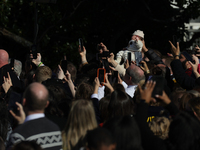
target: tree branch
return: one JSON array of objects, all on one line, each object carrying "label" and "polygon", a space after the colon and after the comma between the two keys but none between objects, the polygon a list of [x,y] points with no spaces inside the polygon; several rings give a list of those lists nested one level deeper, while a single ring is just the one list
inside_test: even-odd
[{"label": "tree branch", "polygon": [[30,47],[34,44],[29,41],[13,33],[9,31],[4,28],[0,28],[0,32],[1,34],[9,39],[13,40],[23,46],[26,47],[30,48]]}]

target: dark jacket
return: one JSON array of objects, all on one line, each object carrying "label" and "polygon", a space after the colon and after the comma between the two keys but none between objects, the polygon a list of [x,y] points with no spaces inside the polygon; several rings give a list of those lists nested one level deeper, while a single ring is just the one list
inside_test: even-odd
[{"label": "dark jacket", "polygon": [[[1,87],[4,81],[3,77],[5,76],[7,78],[8,77],[7,72],[9,72],[12,82],[14,88],[17,88],[21,90],[22,88],[22,84],[15,73],[13,72],[9,64],[5,65],[0,68],[0,83]],[[2,89],[0,90],[3,92],[4,92]]]},{"label": "dark jacket", "polygon": [[176,80],[180,85],[182,87],[187,90],[190,90],[194,88],[195,86],[200,85],[200,78],[194,79],[194,78],[189,76],[186,74],[181,62],[179,59],[176,59],[171,62],[171,66],[173,73],[174,76]]}]

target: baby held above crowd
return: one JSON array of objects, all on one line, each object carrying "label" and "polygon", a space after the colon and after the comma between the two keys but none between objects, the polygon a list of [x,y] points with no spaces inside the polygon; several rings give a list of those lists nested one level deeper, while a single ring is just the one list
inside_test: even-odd
[{"label": "baby held above crowd", "polygon": [[123,50],[119,51],[116,55],[116,61],[119,65],[122,61],[123,59],[124,63],[128,58],[128,53],[132,54],[131,55],[131,61],[133,61],[140,62],[142,57],[141,57],[142,55],[141,50],[142,52],[143,42],[142,42],[144,39],[144,35],[143,31],[137,30],[133,33],[133,34],[130,41],[129,41],[128,45],[125,50]]}]

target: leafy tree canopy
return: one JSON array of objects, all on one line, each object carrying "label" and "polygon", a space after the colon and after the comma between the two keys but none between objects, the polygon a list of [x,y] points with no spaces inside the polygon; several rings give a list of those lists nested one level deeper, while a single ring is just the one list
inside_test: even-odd
[{"label": "leafy tree canopy", "polygon": [[[96,43],[103,42],[111,51],[116,52],[126,46],[133,32],[138,29],[143,30],[145,34],[145,40],[147,47],[149,47],[157,49],[163,53],[169,52],[169,45],[168,40],[172,40],[172,36],[175,35],[182,41],[183,36],[187,33],[183,23],[190,21],[188,19],[196,19],[200,14],[200,1],[196,0],[141,0],[137,1],[129,0],[103,0],[99,1],[93,0],[57,0],[56,4],[50,3],[37,3],[38,7],[38,29],[37,44],[47,65],[55,66],[63,56],[64,52],[66,54],[68,59],[77,65],[78,65],[79,56],[77,52],[78,42],[78,38],[83,38],[88,53],[96,53]],[[36,6],[34,1],[28,0],[1,0],[0,5],[0,29],[1,35],[0,46],[8,51],[12,56],[21,60],[24,60],[24,56],[29,50],[34,38],[34,29],[35,15],[34,11]],[[174,1],[178,4],[174,4],[179,9],[173,9],[170,5]]]}]

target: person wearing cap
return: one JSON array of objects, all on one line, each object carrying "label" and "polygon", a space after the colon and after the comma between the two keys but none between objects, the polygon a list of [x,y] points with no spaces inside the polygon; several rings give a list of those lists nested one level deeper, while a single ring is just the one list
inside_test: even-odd
[{"label": "person wearing cap", "polygon": [[129,42],[128,46],[126,50],[122,50],[117,53],[116,56],[116,60],[115,60],[119,65],[121,62],[123,57],[124,63],[128,58],[128,53],[131,52],[131,60],[134,61],[136,60],[136,57],[140,57],[141,52],[142,50],[143,44],[142,42],[144,38],[144,34],[143,31],[139,30],[136,30],[133,34],[130,41]]}]

